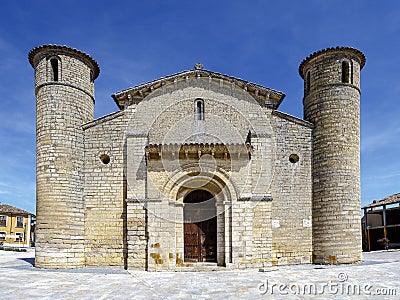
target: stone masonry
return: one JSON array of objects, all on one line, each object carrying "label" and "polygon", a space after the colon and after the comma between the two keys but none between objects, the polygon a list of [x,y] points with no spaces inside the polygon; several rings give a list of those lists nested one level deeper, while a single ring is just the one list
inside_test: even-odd
[{"label": "stone masonry", "polygon": [[353,263],[361,260],[360,185],[360,71],[365,63],[365,57],[360,51],[348,48],[342,49],[332,49],[312,55],[301,64],[299,70],[302,77],[306,78],[304,104],[304,118],[316,126],[313,133],[313,248],[314,262],[323,263]]},{"label": "stone masonry", "polygon": [[61,268],[70,267],[81,267],[85,266],[84,235],[85,214],[84,205],[84,156],[85,138],[82,125],[94,119],[94,85],[93,81],[99,73],[99,69],[95,61],[82,52],[65,47],[42,46],[37,48],[30,53],[30,61],[35,67],[35,92],[37,100],[36,110],[37,154],[37,221],[36,264],[41,267]]},{"label": "stone masonry", "polygon": [[285,95],[281,92],[237,78],[203,69],[202,64],[196,64],[194,69],[174,74],[112,94],[119,111],[94,120],[94,82],[100,71],[94,59],[81,51],[64,46],[44,45],[30,50],[29,60],[35,71],[35,91],[37,102],[37,227],[36,266],[43,268],[77,268],[85,266],[123,267],[134,270],[167,270],[215,268],[219,267],[246,268],[293,264],[322,263],[336,264],[359,262],[361,252],[359,217],[360,196],[359,181],[359,127],[360,71],[366,60],[360,51],[347,47],[326,49],[315,53],[304,60],[300,66],[300,74],[304,80],[304,120],[279,112],[278,108]]}]

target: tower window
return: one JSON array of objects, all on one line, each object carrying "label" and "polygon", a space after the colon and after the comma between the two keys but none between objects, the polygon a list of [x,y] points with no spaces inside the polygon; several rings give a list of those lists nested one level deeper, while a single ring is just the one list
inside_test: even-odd
[{"label": "tower window", "polygon": [[59,80],[58,71],[59,67],[58,64],[58,60],[57,58],[53,58],[50,60],[51,68],[51,80],[53,81],[57,81]]},{"label": "tower window", "polygon": [[310,71],[308,71],[306,75],[306,94],[308,94],[310,90]]},{"label": "tower window", "polygon": [[350,74],[351,67],[349,62],[347,61],[343,61],[342,64],[342,83],[351,83],[350,78],[351,77]]},{"label": "tower window", "polygon": [[197,99],[196,102],[196,119],[199,120],[204,120],[204,101],[201,99]]},{"label": "tower window", "polygon": [[351,61],[351,84],[353,84],[353,64]]}]

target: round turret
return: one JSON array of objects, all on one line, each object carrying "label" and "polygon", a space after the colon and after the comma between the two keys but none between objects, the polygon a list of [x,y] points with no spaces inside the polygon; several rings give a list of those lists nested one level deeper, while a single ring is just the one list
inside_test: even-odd
[{"label": "round turret", "polygon": [[299,72],[304,81],[304,118],[314,124],[313,137],[312,171],[313,185],[313,262],[333,264],[360,262],[361,258],[360,198],[360,71],[365,63],[365,55],[357,49],[346,47],[337,47],[316,52],[305,59],[299,67]]},{"label": "round turret", "polygon": [[99,68],[96,62],[88,55],[78,50],[64,46],[50,45],[43,45],[31,50],[28,57],[35,71],[37,164],[36,168],[37,176],[37,206],[36,253],[35,266],[45,268],[71,268],[84,266],[84,211],[83,192],[84,136],[82,125],[94,119],[94,81],[99,74]]}]

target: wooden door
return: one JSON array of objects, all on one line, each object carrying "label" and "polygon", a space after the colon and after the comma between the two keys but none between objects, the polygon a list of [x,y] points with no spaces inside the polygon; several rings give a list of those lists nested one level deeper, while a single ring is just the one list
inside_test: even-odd
[{"label": "wooden door", "polygon": [[185,197],[184,202],[184,262],[216,262],[217,252],[217,228],[216,205],[216,201],[212,194],[204,190],[196,190],[191,192]]},{"label": "wooden door", "polygon": [[217,217],[212,218],[212,219],[200,222],[194,223],[184,223],[184,246],[185,262],[216,262],[217,246],[217,240],[216,227]]},{"label": "wooden door", "polygon": [[194,223],[184,223],[184,246],[185,262],[197,262],[202,261],[202,247],[201,242],[202,236],[202,232],[198,225]]}]

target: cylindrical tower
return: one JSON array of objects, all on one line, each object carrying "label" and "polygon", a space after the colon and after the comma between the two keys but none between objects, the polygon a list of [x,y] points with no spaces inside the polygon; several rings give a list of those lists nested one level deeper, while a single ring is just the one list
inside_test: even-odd
[{"label": "cylindrical tower", "polygon": [[361,260],[360,196],[360,71],[365,63],[365,55],[357,49],[346,47],[338,47],[318,51],[306,58],[299,67],[299,72],[304,81],[304,118],[314,124],[312,153],[313,207],[313,262],[327,264],[355,263]]},{"label": "cylindrical tower", "polygon": [[35,71],[36,119],[36,182],[37,196],[36,210],[37,218],[36,241],[36,253],[35,266],[43,268],[74,268],[84,266],[85,261],[84,246],[84,214],[83,191],[84,135],[82,125],[94,119],[94,81],[99,74],[99,67],[95,60],[88,55],[78,50],[64,46],[52,45],[45,45],[34,48],[30,52],[28,58]]}]

